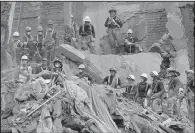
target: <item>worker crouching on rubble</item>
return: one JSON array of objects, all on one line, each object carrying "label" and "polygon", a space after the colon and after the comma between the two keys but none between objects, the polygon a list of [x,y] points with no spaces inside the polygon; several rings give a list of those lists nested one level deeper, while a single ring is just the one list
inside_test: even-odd
[{"label": "worker crouching on rubble", "polygon": [[[128,36],[129,37],[125,38],[125,43],[124,48],[125,46],[125,51],[128,53],[136,53],[137,49],[136,51],[137,47],[135,43],[138,39],[134,37],[133,37],[132,33],[133,34],[132,28],[131,30],[130,28],[127,32]],[[138,47],[139,51],[141,51],[141,47],[139,45]]]},{"label": "worker crouching on rubble", "polygon": [[147,83],[148,75],[144,73],[140,76],[140,80],[141,80],[138,84],[137,86],[135,100],[144,107],[148,106],[147,105],[147,93],[148,91],[151,87],[151,85]]},{"label": "worker crouching on rubble", "polygon": [[124,92],[125,97],[129,99],[130,100],[135,100],[135,98],[136,90],[135,92],[136,87],[134,83],[135,83],[135,79],[134,75],[129,75],[127,78],[128,82],[127,86],[125,90],[125,94]]},{"label": "worker crouching on rubble", "polygon": [[81,26],[80,26],[79,30],[79,34],[81,38],[81,50],[83,51],[90,50],[90,54],[91,53],[95,54],[93,53],[94,51],[95,44],[94,46],[95,38],[95,33],[94,26],[91,24],[91,20],[89,16],[87,16],[82,20],[84,20],[84,24]]},{"label": "worker crouching on rubble", "polygon": [[159,80],[161,79],[158,78],[158,73],[156,71],[152,71],[150,74],[150,75],[153,80],[151,87],[150,92],[148,90],[148,94],[151,101],[153,111],[155,111],[159,113],[163,112],[162,111],[161,101],[162,95],[163,95],[165,91],[163,82]]},{"label": "worker crouching on rubble", "polygon": [[88,81],[90,85],[91,84],[94,83],[93,79],[87,74],[84,72],[85,68],[85,65],[81,64],[80,66],[79,64],[79,71],[75,76],[79,77],[81,79],[86,79],[87,83]]},{"label": "worker crouching on rubble", "polygon": [[106,84],[106,85],[110,85],[112,88],[116,88],[119,89],[121,84],[121,82],[118,76],[117,75],[117,69],[116,68],[112,68],[108,71],[110,71],[110,76],[105,77],[103,81],[103,84],[107,83]]},{"label": "worker crouching on rubble", "polygon": [[18,73],[17,77],[18,75],[17,80],[17,81],[21,83],[27,83],[27,80],[28,82],[31,78],[32,73],[32,69],[28,64],[28,58],[25,54],[24,56],[22,56],[21,60],[21,64],[17,70],[19,71],[17,71]]},{"label": "worker crouching on rubble", "polygon": [[119,54],[120,52],[120,47],[118,47],[123,45],[122,42],[123,44],[122,38],[120,32],[120,28],[121,28],[123,24],[120,19],[116,16],[117,10],[114,8],[113,8],[109,10],[110,15],[111,16],[107,18],[105,24],[104,24],[108,29],[109,40],[112,50],[113,53],[116,54],[114,53]]}]

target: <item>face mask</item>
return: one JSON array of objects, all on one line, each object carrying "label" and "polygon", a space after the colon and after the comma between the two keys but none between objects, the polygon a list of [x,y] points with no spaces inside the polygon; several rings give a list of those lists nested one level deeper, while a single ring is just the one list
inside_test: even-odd
[{"label": "face mask", "polygon": [[79,68],[79,73],[82,73],[84,71],[80,69]]}]

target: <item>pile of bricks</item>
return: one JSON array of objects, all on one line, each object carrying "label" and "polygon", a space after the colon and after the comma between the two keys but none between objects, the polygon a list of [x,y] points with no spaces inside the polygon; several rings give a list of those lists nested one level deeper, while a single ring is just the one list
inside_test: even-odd
[{"label": "pile of bricks", "polygon": [[187,5],[180,7],[180,9],[182,17],[182,22],[184,26],[185,30],[186,37],[188,38],[187,44],[188,46],[188,52],[190,67],[192,70],[194,67],[194,5],[187,4]]}]

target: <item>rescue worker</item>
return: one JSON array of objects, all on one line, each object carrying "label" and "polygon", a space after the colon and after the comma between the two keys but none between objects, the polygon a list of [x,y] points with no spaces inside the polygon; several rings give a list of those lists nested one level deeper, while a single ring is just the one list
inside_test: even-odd
[{"label": "rescue worker", "polygon": [[152,87],[151,86],[148,82],[147,84],[148,75],[145,73],[144,73],[140,76],[140,80],[141,80],[138,84],[137,86],[135,100],[144,107],[148,106],[147,105],[147,94],[148,90]]},{"label": "rescue worker", "polygon": [[48,70],[46,71],[51,71],[51,69],[48,65],[48,61],[47,58],[43,58],[42,60],[42,64],[36,68],[36,70],[35,74],[40,74],[38,73]]},{"label": "rescue worker", "polygon": [[190,117],[193,122],[194,118],[194,94],[195,90],[194,75],[194,71],[192,70],[186,70],[185,73],[186,71],[187,79],[187,92],[186,92],[188,107],[188,112]]},{"label": "rescue worker", "polygon": [[103,81],[103,84],[107,83],[105,84],[108,85],[109,85],[113,88],[118,88],[119,89],[121,85],[121,83],[120,78],[116,75],[117,71],[117,69],[115,68],[110,68],[109,72],[110,70],[110,76],[105,77]]},{"label": "rescue worker", "polygon": [[168,88],[168,93],[170,98],[173,94],[174,95],[178,94],[178,89],[182,87],[182,83],[181,82],[178,78],[179,75],[180,77],[180,73],[174,69],[172,68],[168,68],[167,71],[167,77],[169,81]]},{"label": "rescue worker", "polygon": [[130,28],[127,32],[128,35],[126,39],[125,37],[125,43],[124,48],[125,46],[125,51],[128,53],[136,53],[137,50],[135,49],[139,49],[139,51],[141,51],[140,48],[141,50],[140,46],[138,46],[134,43],[139,40],[135,37],[134,38],[132,34],[133,34],[132,28],[131,30]]},{"label": "rescue worker", "polygon": [[54,68],[53,69],[56,74],[57,72],[57,76],[55,75],[54,75],[56,80],[53,82],[56,82],[56,85],[61,85],[59,86],[63,87],[63,82],[65,77],[66,79],[66,75],[64,71],[63,70],[63,64],[61,59],[59,58],[58,58],[54,60],[53,64]]},{"label": "rescue worker", "polygon": [[65,44],[68,44],[76,48],[77,50],[78,48],[78,47],[76,43],[77,43],[78,35],[78,28],[75,22],[74,23],[74,19],[73,15],[71,15],[70,24],[70,26],[65,26],[65,30],[64,41]]},{"label": "rescue worker", "polygon": [[44,35],[44,44],[46,51],[47,49],[46,54],[47,52],[46,57],[49,62],[54,59],[54,50],[57,44],[57,31],[56,33],[53,27],[53,23],[52,20],[49,20],[48,23],[48,27],[45,32]]},{"label": "rescue worker", "polygon": [[37,33],[35,41],[36,41],[37,45],[38,50],[37,48],[38,54],[42,57],[40,58],[45,58],[46,56],[46,51],[44,43],[44,35],[42,26],[38,26],[37,29]]},{"label": "rescue worker", "polygon": [[85,70],[85,65],[84,64],[80,64],[79,67],[79,71],[75,76],[79,77],[80,79],[85,78],[87,78],[87,81],[91,82],[90,83],[90,84],[94,82],[91,77],[87,74],[86,74],[84,70]]},{"label": "rescue worker", "polygon": [[83,51],[90,50],[90,53],[93,53],[94,51],[95,44],[94,46],[95,38],[95,32],[94,27],[91,23],[91,20],[89,16],[87,16],[82,20],[84,21],[84,25],[80,26],[79,31],[79,35],[81,38],[81,50]]},{"label": "rescue worker", "polygon": [[130,75],[127,77],[128,83],[128,84],[126,88],[125,93],[126,97],[130,100],[135,100],[135,96],[136,92],[135,90],[136,88],[135,83],[135,79],[134,75]]},{"label": "rescue worker", "polygon": [[26,54],[27,54],[29,58],[29,61],[35,60],[34,59],[36,48],[36,43],[33,38],[31,34],[31,27],[26,27],[25,30],[25,34],[23,38],[24,43],[24,47],[26,51],[25,55]]},{"label": "rescue worker", "polygon": [[22,55],[23,45],[22,41],[19,39],[19,34],[18,32],[14,32],[11,39],[9,49],[8,51],[9,53],[12,57],[12,61],[15,62],[16,62],[16,63],[19,67],[21,59]]},{"label": "rescue worker", "polygon": [[152,71],[150,74],[150,75],[153,80],[151,87],[151,92],[152,93],[148,94],[150,99],[151,99],[153,112],[154,111],[160,113],[162,112],[161,100],[162,96],[163,95],[165,91],[163,82],[160,80],[159,81],[158,74],[156,71]]},{"label": "rescue worker", "polygon": [[108,29],[107,31],[109,36],[109,40],[111,47],[113,53],[119,54],[120,51],[119,46],[120,46],[124,45],[121,43],[123,43],[121,34],[120,33],[120,28],[122,27],[123,23],[121,21],[116,15],[117,12],[116,9],[113,8],[109,10],[110,15],[111,16],[107,18],[105,24],[104,24]]},{"label": "rescue worker", "polygon": [[28,57],[25,55],[23,55],[21,59],[21,64],[18,69],[18,74],[17,77],[18,75],[17,79],[19,79],[17,81],[21,83],[26,83],[31,79],[32,69],[28,64]]},{"label": "rescue worker", "polygon": [[171,35],[167,34],[165,34],[159,41],[159,43],[162,49],[160,53],[160,54],[163,59],[160,66],[161,71],[160,71],[159,75],[161,78],[165,78],[167,70],[166,72],[166,68],[167,69],[169,68],[171,63],[174,64],[173,62],[176,54],[175,52],[176,52],[175,48],[172,43],[171,40],[173,40]]}]

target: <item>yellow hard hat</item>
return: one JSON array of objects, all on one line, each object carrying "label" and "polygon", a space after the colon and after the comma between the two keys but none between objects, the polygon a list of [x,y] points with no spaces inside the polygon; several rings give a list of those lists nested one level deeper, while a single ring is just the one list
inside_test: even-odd
[{"label": "yellow hard hat", "polygon": [[31,27],[28,26],[24,29],[27,31],[31,31]]}]

